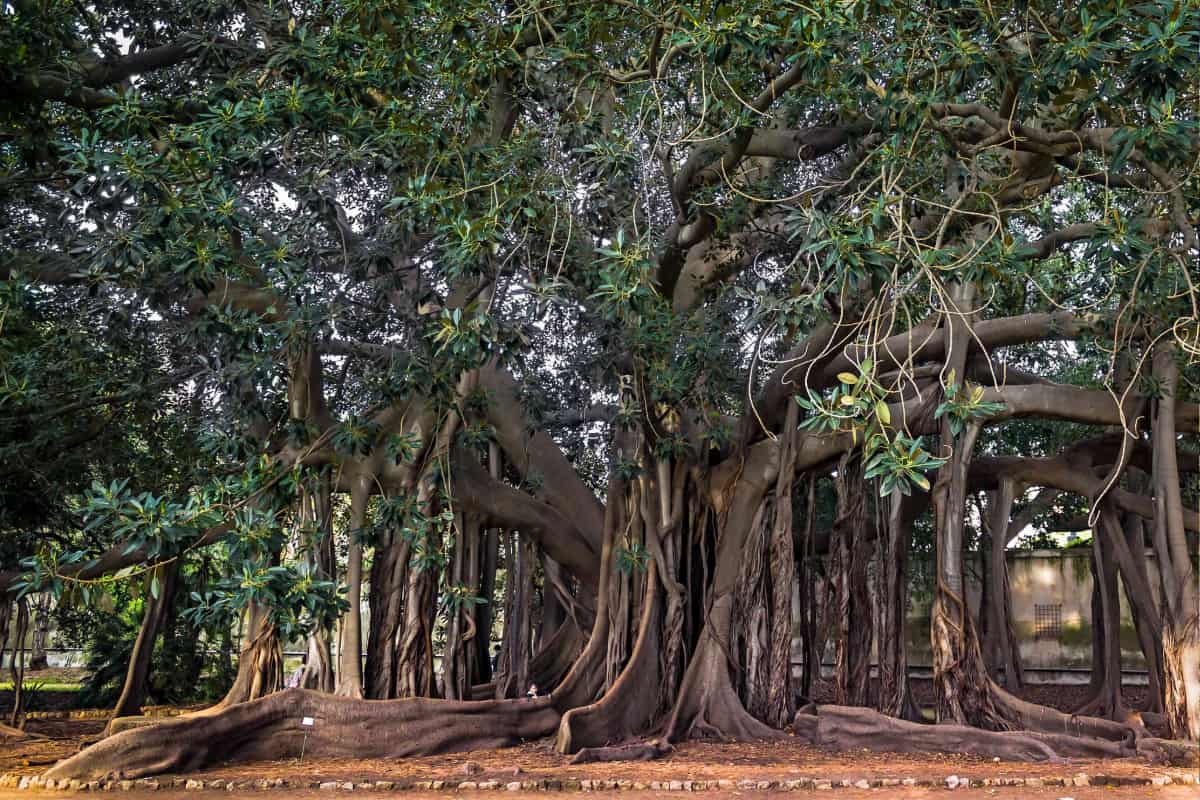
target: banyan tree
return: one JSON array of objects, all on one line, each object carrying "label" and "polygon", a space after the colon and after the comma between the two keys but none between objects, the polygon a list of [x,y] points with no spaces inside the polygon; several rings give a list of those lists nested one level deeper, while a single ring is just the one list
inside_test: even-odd
[{"label": "banyan tree", "polygon": [[[1200,8],[1180,1],[646,3],[122,1],[100,5],[16,0],[0,16],[5,105],[0,140],[2,436],[30,495],[75,454],[116,430],[153,442],[157,419],[180,427],[193,455],[168,484],[137,468],[64,498],[54,536],[31,536],[1,578],[10,603],[47,590],[85,603],[111,580],[143,579],[152,588],[121,714],[136,713],[147,659],[180,562],[217,551],[231,568],[188,601],[191,616],[243,618],[237,679],[222,703],[165,723],[118,718],[106,738],[50,770],[59,779],[187,771],[223,759],[311,754],[388,758],[553,737],[562,753],[642,741],[799,735],[832,747],[948,748],[1019,758],[1159,753],[1200,736],[1200,627],[1197,592],[1200,224]],[[1074,715],[1022,701],[1003,552],[1031,524],[1091,531],[1096,593],[1093,699]],[[923,715],[910,690],[904,630],[914,542],[931,547],[933,708]],[[1122,696],[1117,608],[1126,597],[1153,686],[1145,709]],[[283,645],[307,649],[305,689],[284,689]],[[836,706],[807,703],[822,658],[833,665]],[[989,586],[977,608],[968,602],[966,564],[980,555]]]}]

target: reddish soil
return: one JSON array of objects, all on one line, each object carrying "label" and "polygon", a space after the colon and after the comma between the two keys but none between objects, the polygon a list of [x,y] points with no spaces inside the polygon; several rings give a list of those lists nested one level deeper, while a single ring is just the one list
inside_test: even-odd
[{"label": "reddish soil", "polygon": [[[653,781],[686,780],[792,780],[803,778],[838,781],[880,778],[914,778],[921,781],[941,781],[952,774],[965,778],[1031,777],[1068,778],[1079,773],[1120,778],[1145,778],[1156,775],[1179,774],[1181,770],[1155,767],[1136,760],[1078,761],[1067,764],[1004,763],[960,755],[915,756],[869,752],[835,753],[789,740],[731,744],[698,742],[686,743],[666,758],[651,762],[569,765],[547,739],[508,749],[406,759],[402,761],[313,759],[219,765],[195,776],[207,780],[248,780],[284,778],[290,782],[443,780],[453,784],[463,781],[583,780],[587,779]],[[104,719],[32,719],[26,730],[46,738],[18,740],[0,736],[0,773],[41,774],[51,764],[74,753],[101,733]],[[1050,798],[1072,797],[1076,800],[1146,797],[1168,800],[1200,798],[1197,787],[1027,787],[1022,786],[958,790],[967,797]],[[842,788],[835,795],[848,800],[870,797],[926,798],[944,789],[896,788],[865,790]],[[1035,687],[1026,698],[1074,702],[1073,687]],[[159,791],[153,797],[204,800],[210,792]],[[329,793],[288,790],[286,796],[327,797]],[[29,794],[0,789],[0,800],[16,800]],[[748,798],[769,796],[766,792],[740,791],[730,793]],[[621,796],[649,797],[650,793],[624,791]],[[38,792],[39,797],[69,796],[55,792]],[[506,797],[525,797],[525,792],[505,792]],[[406,798],[425,797],[415,792],[404,792]],[[468,774],[467,761],[478,767]],[[471,797],[469,793],[457,792],[456,797]]]},{"label": "reddish soil", "polygon": [[[910,778],[940,781],[951,775],[967,778],[1029,777],[1064,778],[1079,774],[1134,778],[1177,773],[1181,770],[1154,767],[1137,760],[1077,761],[1067,764],[1031,764],[993,761],[961,755],[914,756],[863,751],[851,753],[831,752],[789,739],[774,742],[724,743],[692,742],[681,745],[674,753],[658,761],[572,765],[554,750],[549,739],[508,749],[447,754],[394,761],[305,758],[302,764],[295,760],[220,765],[195,775],[205,780],[247,780],[284,778],[290,782],[443,780],[448,782],[475,781],[622,779],[642,781],[697,780],[789,780],[811,778],[836,781],[881,778]],[[47,739],[18,741],[0,736],[0,773],[41,774],[55,761],[70,755],[103,730],[103,720],[30,720],[28,730]],[[1081,797],[1079,790],[1060,787],[1054,797]],[[1010,796],[1033,796],[1033,788],[1011,787],[1025,791]],[[467,773],[466,762],[473,762],[477,768]],[[849,797],[848,790],[839,790],[838,797]],[[1192,797],[1200,796],[1193,786]]]},{"label": "reddish soil", "polygon": [[[961,789],[955,791],[953,796],[967,800],[988,800],[999,797],[1005,800],[1062,800],[1065,796],[1077,800],[1196,800],[1195,786],[1170,786],[1166,787],[1093,787],[1065,789],[1061,787],[1028,788],[1024,787]],[[884,798],[906,800],[930,800],[947,797],[945,789],[906,788],[866,789],[843,788],[832,792],[787,792],[747,791],[679,793],[680,797],[711,799],[724,797],[738,797],[747,800],[764,800],[795,795],[804,796],[828,797],[832,800],[878,800]],[[152,792],[137,791],[123,792],[115,796],[129,800],[216,800],[229,797],[260,794],[251,790],[239,790],[235,796],[226,791],[161,790]],[[406,791],[402,793],[370,792],[364,796],[374,798],[396,798],[406,800],[444,800],[451,796],[459,800],[494,800],[499,795],[496,791],[436,793]],[[32,797],[59,800],[76,800],[80,796],[71,792],[49,791],[30,792],[0,789],[0,800],[28,800]],[[360,793],[288,790],[287,797],[305,800],[326,800]],[[501,796],[513,800],[542,800],[559,795],[543,792],[506,792]],[[631,800],[649,800],[663,797],[664,793],[648,791],[623,791],[614,796]]]},{"label": "reddish soil", "polygon": [[[243,766],[232,764],[206,770],[203,779],[241,780],[251,778],[285,778],[291,781],[333,781],[418,780],[475,781],[621,779],[644,781],[695,780],[792,780],[802,778],[830,780],[913,777],[917,779],[942,780],[951,775],[962,777],[1069,777],[1079,773],[1125,777],[1146,777],[1174,772],[1133,760],[1079,761],[1068,764],[1001,763],[960,755],[912,756],[873,752],[837,753],[806,745],[789,738],[778,742],[726,743],[689,742],[680,746],[675,753],[653,762],[597,763],[574,766],[553,750],[551,741],[532,742],[515,748],[414,758],[397,761],[362,760],[358,761],[307,759],[302,764],[292,760]],[[477,764],[481,771],[468,775],[464,769],[467,761]]]},{"label": "reddish soil", "polygon": [[[1087,684],[1031,684],[1013,693],[1027,701],[1048,706],[1070,714],[1085,704],[1091,697]],[[925,678],[910,678],[910,685],[915,701],[923,707],[932,707],[935,698],[931,679]],[[1121,689],[1127,705],[1135,709],[1144,708],[1147,698],[1147,687],[1139,685],[1126,685]],[[812,698],[816,703],[835,703],[835,686],[832,680],[823,680],[815,684]],[[872,697],[877,684],[873,679]]]},{"label": "reddish soil", "polygon": [[84,745],[102,732],[106,724],[106,720],[44,719],[34,719],[27,722],[26,731],[45,738],[14,739],[0,734],[0,773],[35,774],[43,772],[52,764],[77,752]]}]

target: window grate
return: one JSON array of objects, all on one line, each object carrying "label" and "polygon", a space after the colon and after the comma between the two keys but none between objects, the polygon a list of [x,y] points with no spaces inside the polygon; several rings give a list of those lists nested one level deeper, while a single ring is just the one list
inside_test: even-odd
[{"label": "window grate", "polygon": [[1035,640],[1052,639],[1057,639],[1061,633],[1062,625],[1062,606],[1058,604],[1035,604]]}]

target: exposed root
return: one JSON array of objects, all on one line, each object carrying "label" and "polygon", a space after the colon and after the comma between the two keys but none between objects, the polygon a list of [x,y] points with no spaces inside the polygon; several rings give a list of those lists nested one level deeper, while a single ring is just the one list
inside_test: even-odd
[{"label": "exposed root", "polygon": [[645,742],[640,742],[618,746],[598,747],[586,747],[580,750],[568,763],[572,764],[579,764],[597,762],[632,761],[648,761],[660,758],[674,751],[674,747],[658,738]]},{"label": "exposed root", "polygon": [[1059,762],[1069,758],[1117,758],[1134,756],[1137,752],[1132,746],[1099,738],[1027,731],[989,731],[968,726],[949,724],[926,725],[899,720],[865,708],[823,705],[818,707],[814,727],[811,715],[796,714],[797,731],[815,732],[811,739],[815,744],[843,751],[863,749],[901,753],[958,753],[1016,761],[1042,761]]},{"label": "exposed root", "polygon": [[1066,714],[1049,707],[1028,702],[1011,694],[993,682],[990,686],[995,704],[1000,707],[1008,718],[1014,721],[1012,728],[1049,734],[1059,734],[1071,737],[1091,737],[1122,743],[1126,746],[1132,748],[1139,732],[1131,725],[1095,717]]},{"label": "exposed root", "polygon": [[295,689],[276,693],[258,700],[172,719],[110,736],[53,767],[45,776],[56,779],[98,780],[114,775],[129,779],[168,773],[183,773],[224,761],[275,760],[299,756],[302,748],[307,755],[328,758],[397,758],[462,750],[499,748],[550,735],[558,725],[560,716],[547,698],[475,702],[414,698],[386,701],[366,701]]},{"label": "exposed root", "polygon": [[109,721],[102,735],[105,737],[117,734],[126,730],[150,726],[162,721],[162,717],[136,716],[129,716],[127,717],[118,717]]},{"label": "exposed root", "polygon": [[47,738],[43,736],[29,733],[19,728],[2,723],[0,723],[0,736],[4,736],[23,739],[38,740]]},{"label": "exposed root", "polygon": [[1193,743],[1177,740],[1162,739],[1150,737],[1141,737],[1137,743],[1137,752],[1152,763],[1161,765],[1200,768],[1200,749]]}]

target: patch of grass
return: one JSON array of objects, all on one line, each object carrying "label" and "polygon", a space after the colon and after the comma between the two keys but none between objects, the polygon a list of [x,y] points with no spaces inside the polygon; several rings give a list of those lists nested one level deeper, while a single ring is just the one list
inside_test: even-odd
[{"label": "patch of grass", "polygon": [[[78,692],[81,688],[81,683],[59,683],[45,682],[38,686],[38,691],[65,692]],[[12,691],[14,687],[12,681],[0,682],[0,691]]]}]

